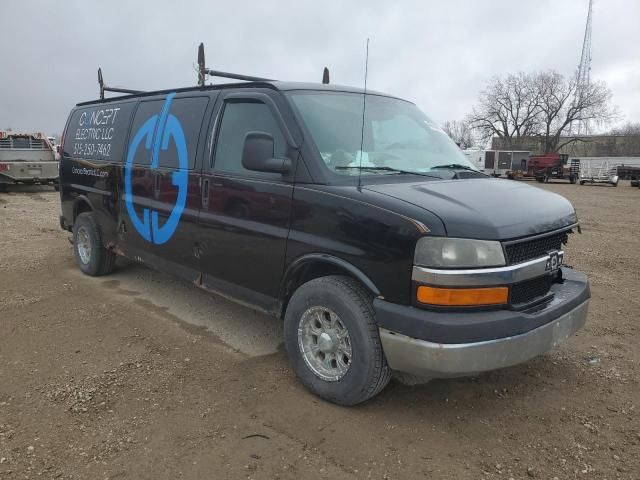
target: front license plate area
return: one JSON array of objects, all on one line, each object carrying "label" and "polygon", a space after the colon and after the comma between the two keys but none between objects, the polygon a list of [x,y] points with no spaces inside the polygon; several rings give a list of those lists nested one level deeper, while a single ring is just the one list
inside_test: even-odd
[{"label": "front license plate area", "polygon": [[548,258],[545,266],[545,270],[552,273],[557,271],[561,267],[563,263],[563,252],[554,251],[549,253],[549,258]]}]

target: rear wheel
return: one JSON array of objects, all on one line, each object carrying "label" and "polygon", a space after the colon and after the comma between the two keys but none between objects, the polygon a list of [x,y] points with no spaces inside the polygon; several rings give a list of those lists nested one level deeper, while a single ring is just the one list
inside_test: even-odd
[{"label": "rear wheel", "polygon": [[360,284],[350,278],[341,276],[328,276],[312,280],[299,287],[291,298],[287,307],[284,324],[285,342],[290,362],[301,383],[313,393],[331,402],[343,405],[353,405],[363,402],[379,393],[388,384],[391,373],[384,356],[375,319],[370,295]]},{"label": "rear wheel", "polygon": [[116,256],[114,252],[105,248],[100,228],[94,214],[89,212],[79,214],[73,226],[73,235],[74,255],[77,263],[81,271],[86,274],[92,276],[96,276],[105,275],[111,273],[114,267]]}]

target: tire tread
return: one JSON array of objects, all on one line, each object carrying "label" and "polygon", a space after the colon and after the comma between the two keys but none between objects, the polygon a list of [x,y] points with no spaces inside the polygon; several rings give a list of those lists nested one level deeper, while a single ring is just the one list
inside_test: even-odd
[{"label": "tire tread", "polygon": [[[92,276],[101,276],[110,274],[114,268],[117,255],[112,251],[106,248],[103,243],[102,234],[99,224],[96,220],[93,212],[83,212],[76,217],[74,224],[77,225],[80,223],[86,223],[91,230],[91,234],[95,242],[95,255],[98,255],[97,260],[97,267],[91,271],[82,270],[85,273]],[[75,229],[74,231],[74,239],[75,237]]]},{"label": "tire tread", "polygon": [[391,377],[391,370],[387,364],[379,337],[379,333],[374,311],[370,299],[370,295],[366,289],[359,283],[349,277],[343,276],[331,276],[326,278],[344,286],[344,291],[350,295],[354,302],[358,303],[363,312],[368,311],[367,326],[371,338],[374,342],[376,353],[375,357],[376,361],[374,377],[377,377],[377,381],[371,384],[365,400],[374,397],[384,389],[389,382]]},{"label": "tire tread", "polygon": [[[378,328],[371,300],[371,295],[365,287],[350,277],[339,275],[333,275],[313,279],[301,286],[298,290],[310,288],[327,291],[336,290],[347,296],[346,300],[350,301],[359,313],[359,318],[373,347],[372,364],[368,372],[368,377],[364,381],[365,389],[347,397],[336,398],[332,395],[321,395],[326,399],[342,405],[355,405],[363,402],[375,396],[382,391],[389,382],[392,373],[386,361],[380,340]],[[306,385],[304,378],[300,377]]]}]

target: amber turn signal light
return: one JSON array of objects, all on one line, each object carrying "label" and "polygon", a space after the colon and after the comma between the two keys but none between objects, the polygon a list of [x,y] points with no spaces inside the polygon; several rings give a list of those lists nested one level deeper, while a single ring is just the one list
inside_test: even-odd
[{"label": "amber turn signal light", "polygon": [[445,288],[441,288],[426,286],[419,286],[417,290],[417,301],[423,304],[442,306],[473,306],[496,305],[508,303],[508,297],[509,291],[508,287],[474,288],[465,288],[459,289]]}]

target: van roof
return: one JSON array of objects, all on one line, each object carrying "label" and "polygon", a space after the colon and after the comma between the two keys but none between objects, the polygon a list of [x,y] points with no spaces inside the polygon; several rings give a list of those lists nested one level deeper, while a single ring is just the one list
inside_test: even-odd
[{"label": "van roof", "polygon": [[[102,100],[98,99],[79,103],[75,106],[86,106],[86,105],[107,103],[160,94],[167,94],[173,92],[180,93],[184,92],[216,90],[230,88],[270,88],[281,91],[307,90],[344,92],[355,93],[364,93],[364,89],[355,87],[341,85],[306,82],[264,81],[253,81],[249,82],[223,83],[214,85],[181,87],[183,88],[166,89],[106,98]],[[399,99],[405,100],[395,96],[367,89],[367,94]]]}]

